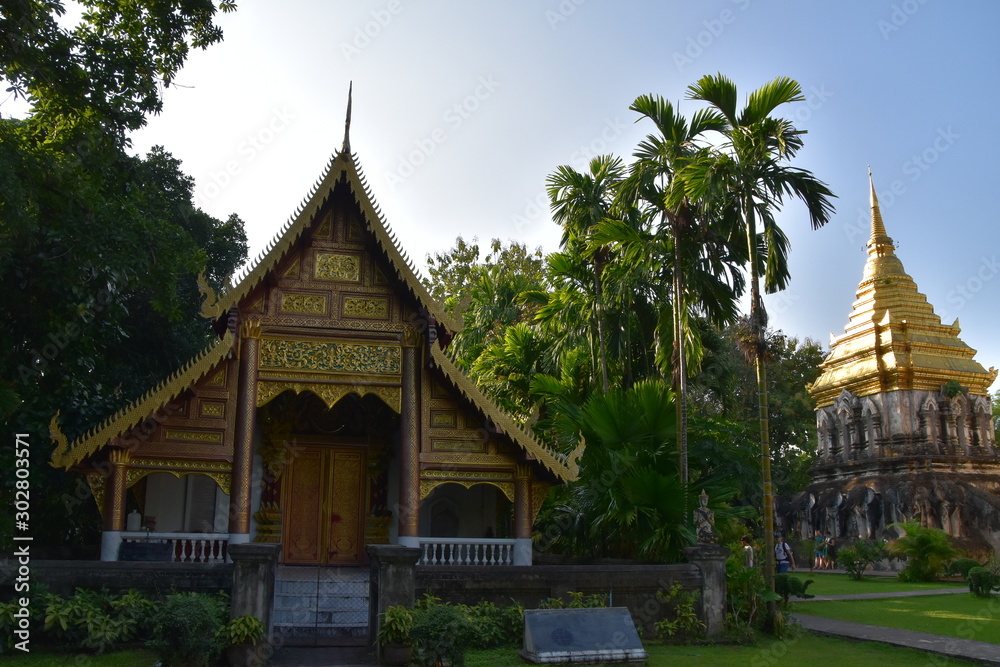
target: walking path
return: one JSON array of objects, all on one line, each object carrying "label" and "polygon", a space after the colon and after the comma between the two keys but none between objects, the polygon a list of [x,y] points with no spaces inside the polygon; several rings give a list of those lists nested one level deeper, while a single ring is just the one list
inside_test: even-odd
[{"label": "walking path", "polygon": [[[865,641],[874,641],[977,662],[988,665],[1000,665],[1000,645],[990,643],[887,627],[870,625],[803,614],[792,613],[791,617],[805,629],[819,634]],[[968,587],[892,592],[817,596],[808,601],[861,600],[967,593]]]}]

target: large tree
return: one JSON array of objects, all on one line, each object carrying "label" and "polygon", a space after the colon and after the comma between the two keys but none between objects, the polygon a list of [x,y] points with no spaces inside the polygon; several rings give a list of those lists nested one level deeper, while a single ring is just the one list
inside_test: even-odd
[{"label": "large tree", "polygon": [[747,349],[756,369],[759,407],[765,541],[765,580],[773,591],[773,501],[769,439],[767,381],[765,361],[767,321],[760,290],[760,277],[763,272],[766,290],[774,291],[785,287],[789,278],[787,264],[788,242],[774,220],[786,197],[798,198],[806,205],[809,221],[815,230],[828,222],[833,211],[831,190],[808,171],[788,165],[802,146],[803,131],[795,128],[791,121],[771,115],[782,105],[805,100],[798,83],[786,77],[778,77],[751,93],[742,109],[738,109],[738,95],[735,83],[720,74],[704,76],[688,89],[688,98],[706,102],[727,121],[722,133],[724,142],[710,158],[687,166],[686,179],[692,198],[714,197],[723,217],[730,217],[742,232],[746,242],[750,282],[750,336]]},{"label": "large tree", "polygon": [[[62,545],[83,539],[88,517],[59,503],[79,496],[65,485],[80,481],[49,469],[48,422],[58,409],[66,435],[74,438],[174,370],[208,342],[209,328],[199,315],[201,301],[195,277],[201,270],[217,291],[246,256],[246,241],[239,217],[218,220],[193,207],[193,180],[181,172],[180,163],[160,147],[141,157],[129,154],[129,132],[143,125],[148,114],[159,112],[161,86],[170,84],[192,47],[205,47],[221,39],[212,2],[171,0],[150,3],[81,1],[82,15],[71,28],[61,25],[62,2],[6,2],[0,15],[0,73],[14,92],[28,100],[29,110],[23,118],[0,118],[0,186],[5,196],[0,212],[0,338],[0,414],[11,430],[31,434],[33,515],[48,520],[50,529],[37,535],[36,541]],[[0,468],[10,461],[11,448],[2,448]],[[222,2],[223,11],[234,8],[233,2]]]}]

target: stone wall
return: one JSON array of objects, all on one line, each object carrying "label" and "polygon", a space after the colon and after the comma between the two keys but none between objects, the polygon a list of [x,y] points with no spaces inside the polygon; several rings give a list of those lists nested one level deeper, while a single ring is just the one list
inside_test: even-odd
[{"label": "stone wall", "polygon": [[[106,588],[113,592],[123,592],[132,588],[148,594],[166,595],[175,591],[195,591],[213,593],[220,591],[231,592],[233,576],[233,564],[227,564],[74,561],[31,560],[31,584],[45,584],[50,591],[64,596],[69,595],[78,587],[98,590]],[[17,567],[14,561],[0,561],[0,594],[12,591]]]},{"label": "stone wall", "polygon": [[416,594],[418,599],[427,592],[447,602],[471,604],[486,600],[503,607],[515,601],[527,608],[537,608],[539,601],[554,597],[569,601],[568,591],[590,594],[599,593],[607,596],[609,606],[622,606],[628,608],[637,627],[643,627],[647,637],[655,635],[653,625],[666,614],[666,605],[655,597],[658,590],[669,590],[677,582],[687,590],[702,590],[703,576],[697,566],[690,564],[669,565],[597,565],[470,568],[426,566],[416,568]]}]

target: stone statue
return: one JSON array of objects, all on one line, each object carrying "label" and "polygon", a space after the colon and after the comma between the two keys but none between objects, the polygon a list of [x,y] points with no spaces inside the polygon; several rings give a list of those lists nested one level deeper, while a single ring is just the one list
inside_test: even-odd
[{"label": "stone statue", "polygon": [[694,511],[694,521],[697,533],[697,539],[698,543],[717,543],[718,537],[714,531],[714,512],[707,506],[708,500],[708,495],[704,489],[699,497],[699,505]]}]

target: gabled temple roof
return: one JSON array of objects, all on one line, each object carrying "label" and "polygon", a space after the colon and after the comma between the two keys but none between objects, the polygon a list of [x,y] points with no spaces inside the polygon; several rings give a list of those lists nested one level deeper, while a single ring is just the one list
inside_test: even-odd
[{"label": "gabled temple roof", "polygon": [[[295,212],[238,281],[219,298],[214,308],[216,316],[221,316],[251,293],[279,264],[314,221],[336,184],[343,179],[349,186],[379,249],[394,269],[399,280],[427,313],[450,332],[457,332],[462,327],[430,295],[420,280],[412,263],[402,249],[374,201],[354,154],[349,151],[350,104],[349,100],[343,148],[331,158],[323,173]],[[163,408],[211,371],[232,350],[233,338],[228,332],[225,338],[212,344],[152,390],[73,442],[68,444],[63,437],[52,454],[51,465],[70,469]],[[568,461],[563,456],[550,451],[503,412],[450,361],[437,342],[431,345],[432,361],[451,383],[521,449],[564,482],[577,479],[578,470],[575,459]]]},{"label": "gabled temple roof", "polygon": [[830,353],[821,365],[823,373],[808,389],[819,407],[830,405],[844,389],[861,396],[890,391],[915,389],[937,391],[948,381],[955,380],[974,394],[987,394],[989,385],[998,377],[995,369],[986,370],[974,358],[976,351],[959,339],[960,330],[957,319],[952,325],[945,325],[905,270],[885,229],[870,172],[871,234],[867,247],[868,257],[845,333],[832,341]]},{"label": "gabled temple roof", "polygon": [[490,418],[497,430],[507,435],[519,446],[550,471],[565,482],[576,481],[578,477],[578,456],[582,454],[582,449],[576,453],[576,459],[572,456],[568,457],[550,450],[541,443],[529,432],[504,413],[478,386],[465,376],[462,372],[438,345],[434,344],[430,347],[432,364],[442,372],[449,382],[467,398],[478,409]]},{"label": "gabled temple roof", "polygon": [[[234,338],[228,330],[224,337],[206,348],[174,373],[143,395],[71,443],[59,442],[51,457],[50,465],[68,469],[94,453],[113,439],[122,435],[156,413],[208,374],[222,362],[233,348]],[[50,428],[58,429],[55,417]],[[53,433],[53,440],[58,437]]]}]

